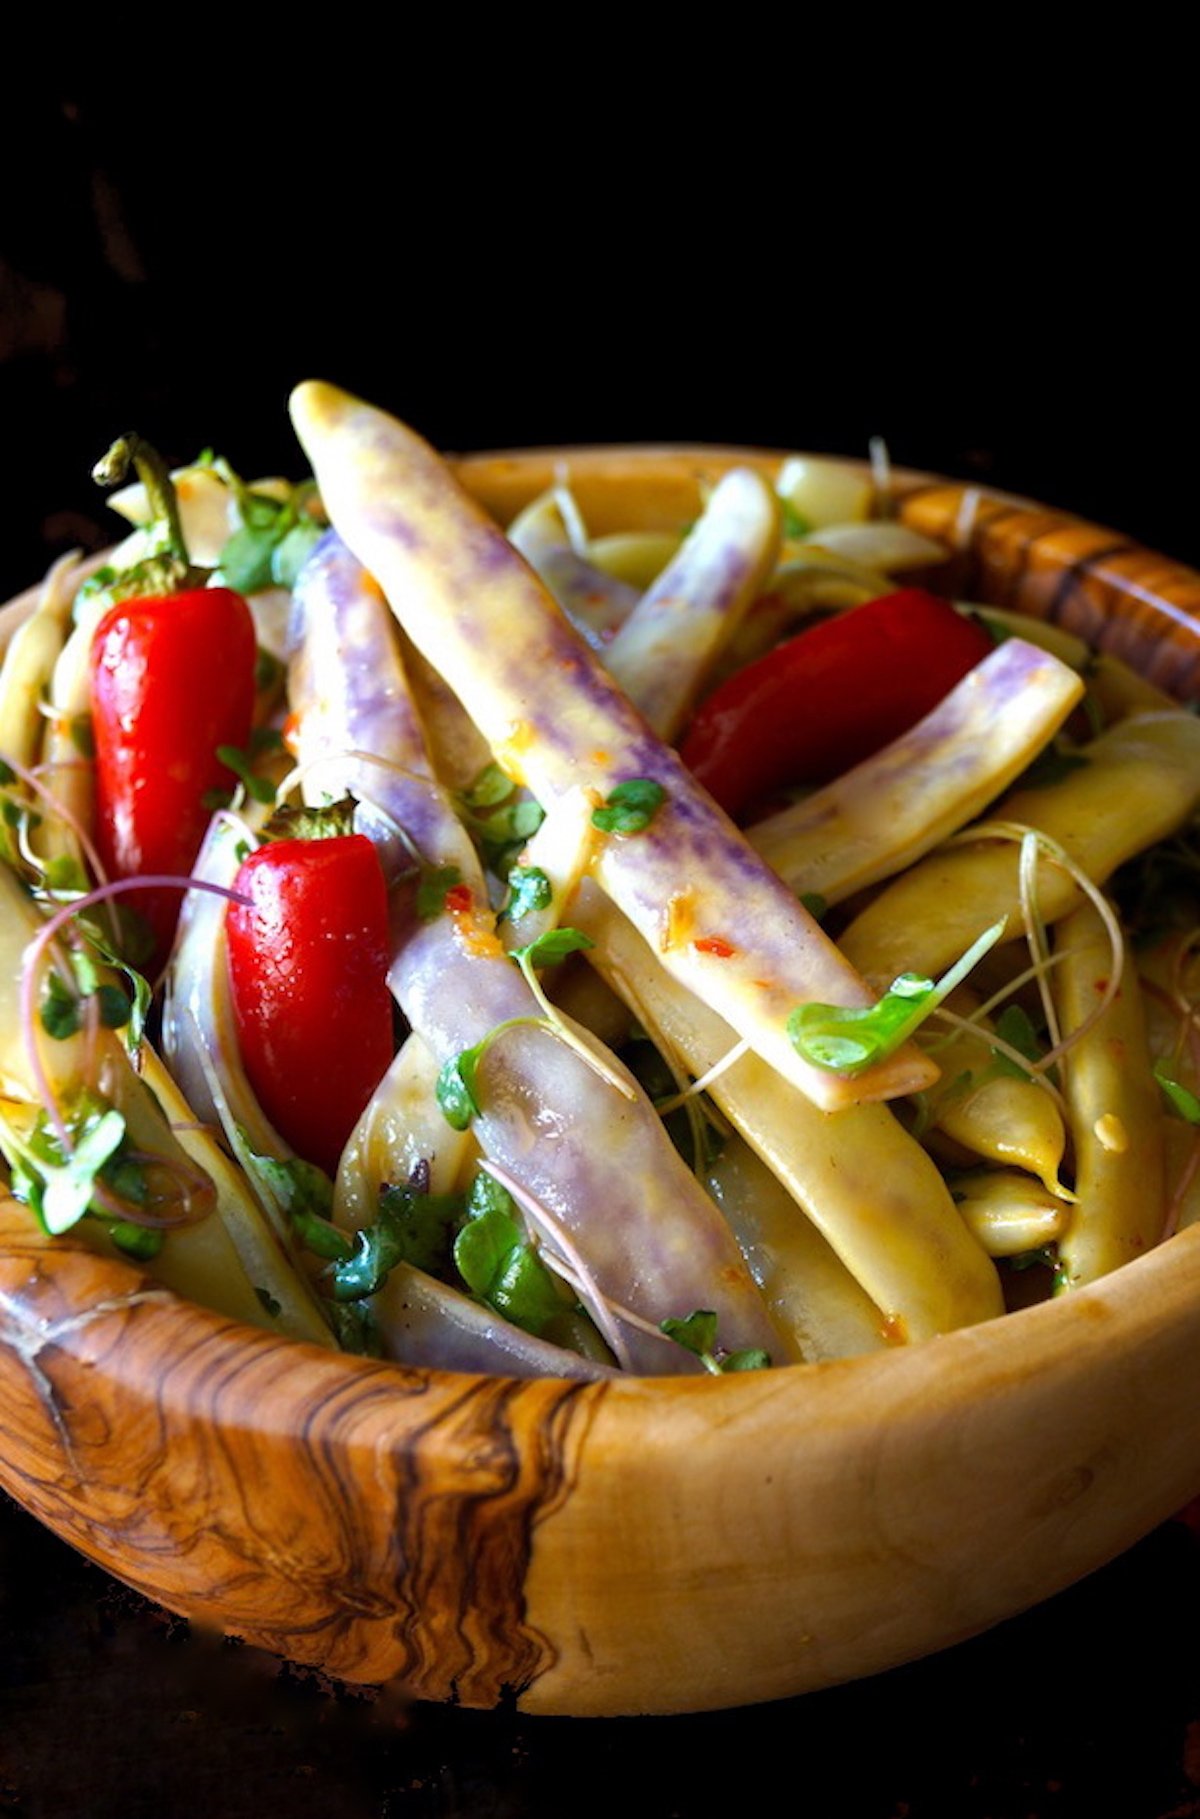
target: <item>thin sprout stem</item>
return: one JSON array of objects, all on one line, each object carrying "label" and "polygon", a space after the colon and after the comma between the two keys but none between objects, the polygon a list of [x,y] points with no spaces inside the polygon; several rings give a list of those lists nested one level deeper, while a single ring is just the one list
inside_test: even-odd
[{"label": "thin sprout stem", "polygon": [[60,1112],[56,1094],[43,1065],[37,1033],[36,993],[40,968],[50,946],[60,931],[81,912],[131,890],[157,888],[199,889],[246,905],[250,902],[242,893],[201,879],[169,875],[149,874],[107,883],[58,910],[24,948],[20,981],[20,1006],[23,1043],[38,1097],[65,1155],[74,1154],[69,1134]]},{"label": "thin sprout stem", "polygon": [[[632,1370],[632,1359],[610,1310],[608,1302],[584,1258],[560,1222],[502,1166],[484,1157],[479,1165],[508,1192],[537,1230],[548,1235],[552,1245],[557,1246],[561,1256],[579,1276],[577,1291],[589,1310],[622,1368]],[[543,1249],[544,1260],[550,1265],[552,1255]]]},{"label": "thin sprout stem", "polygon": [[637,1098],[636,1090],[598,1055],[590,1047],[565,1021],[561,1014],[548,998],[526,954],[521,954],[518,959],[519,968],[542,1012],[544,1020],[548,1027],[591,1068],[596,1075],[617,1090],[630,1102]]},{"label": "thin sprout stem", "polygon": [[[104,887],[108,882],[107,873],[96,848],[82,824],[42,781],[39,773],[44,767],[28,768],[10,759],[9,767],[46,805],[52,814],[75,838],[99,886]],[[119,926],[114,911],[109,907],[110,929],[115,942],[119,938]],[[30,852],[25,855],[36,868],[43,869],[41,860]],[[63,763],[50,768],[67,768]]]},{"label": "thin sprout stem", "polygon": [[[985,1032],[986,1040],[991,1047],[1011,1061],[1030,1082],[1040,1087],[1048,1093],[1065,1116],[1066,1108],[1062,1095],[1050,1080],[1018,1050],[994,1032]],[[940,1019],[956,1030],[978,1035],[982,1033],[970,1021],[949,1010],[943,1005],[931,1012],[931,1020]]]},{"label": "thin sprout stem", "polygon": [[1112,962],[1106,987],[1101,999],[1079,1026],[1065,1040],[1057,1036],[1057,1022],[1047,1024],[1054,1035],[1054,1047],[1031,1068],[1038,1075],[1062,1059],[1096,1024],[1118,994],[1125,966],[1125,945],[1118,922],[1104,894],[1060,844],[1040,830],[1018,823],[996,821],[980,823],[952,837],[944,844],[948,847],[972,844],[980,840],[995,839],[1024,843],[1030,835],[1042,849],[1047,859],[1067,875],[1097,911],[1109,935],[1112,952]]},{"label": "thin sprout stem", "polygon": [[1040,912],[1037,893],[1037,875],[1039,848],[1037,835],[1032,830],[1022,838],[1020,845],[1018,874],[1021,906],[1030,958],[1035,969],[1039,996],[1052,1050],[1061,1045],[1061,1031],[1045,971],[1045,965],[1049,950],[1045,924]]},{"label": "thin sprout stem", "polygon": [[1166,1210],[1162,1235],[1163,1240],[1172,1236],[1178,1228],[1184,1202],[1200,1165],[1200,1129],[1194,1133],[1189,1155]]},{"label": "thin sprout stem", "polygon": [[749,1050],[751,1045],[747,1039],[743,1039],[734,1045],[702,1075],[691,1082],[689,1086],[672,1098],[656,1105],[660,1115],[665,1115],[679,1108],[686,1100],[701,1094],[729,1068],[736,1064]]}]

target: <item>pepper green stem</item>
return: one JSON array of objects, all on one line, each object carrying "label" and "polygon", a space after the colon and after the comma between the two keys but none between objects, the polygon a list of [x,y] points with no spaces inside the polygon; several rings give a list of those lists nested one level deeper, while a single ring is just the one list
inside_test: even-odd
[{"label": "pepper green stem", "polygon": [[153,520],[161,524],[165,549],[179,560],[186,570],[190,565],[179,512],[176,490],[165,460],[153,446],[135,432],[130,432],[116,440],[92,470],[92,478],[103,487],[117,485],[126,478],[132,466],[147,495]]}]

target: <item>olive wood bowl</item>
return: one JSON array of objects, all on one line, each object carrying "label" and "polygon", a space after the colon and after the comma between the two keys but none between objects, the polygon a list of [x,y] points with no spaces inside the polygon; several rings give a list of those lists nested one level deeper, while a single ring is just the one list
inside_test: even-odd
[{"label": "olive wood bowl", "polygon": [[[88,1557],[170,1609],[353,1682],[397,1681],[417,1696],[485,1707],[509,1698],[528,1712],[584,1715],[697,1710],[778,1698],[864,1675],[949,1645],[1053,1593],[1121,1551],[1200,1489],[1200,1229],[1192,1227],[1095,1286],[1000,1320],[862,1359],[713,1378],[576,1382],[456,1376],[340,1355],[273,1337],[176,1299],[132,1266],[38,1234],[25,1208],[0,1199],[0,1485]],[[1200,692],[1200,577],[1109,532],[1027,503],[935,480],[905,473],[897,478],[898,512],[909,523],[959,551],[961,592],[1057,619],[1185,698]],[[571,450],[571,480],[597,532],[643,522],[674,526],[696,515],[698,482],[745,458],[772,468],[779,457],[741,450]],[[465,458],[458,473],[503,520],[552,479],[559,452]]]}]

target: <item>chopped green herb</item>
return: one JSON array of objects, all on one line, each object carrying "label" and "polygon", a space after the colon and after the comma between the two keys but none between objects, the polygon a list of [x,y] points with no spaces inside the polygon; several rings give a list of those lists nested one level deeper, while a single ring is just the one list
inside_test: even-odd
[{"label": "chopped green herb", "polygon": [[448,865],[437,867],[422,867],[416,900],[416,909],[419,918],[424,921],[432,920],[444,912],[446,893],[461,882],[461,872],[457,866]]},{"label": "chopped green herb", "polygon": [[553,900],[552,886],[545,872],[539,867],[516,867],[508,873],[509,896],[498,918],[500,922],[507,920],[516,922],[528,915],[548,908]]},{"label": "chopped green herb", "polygon": [[788,1034],[799,1055],[813,1065],[848,1074],[857,1073],[881,1061],[898,1049],[1002,936],[1007,922],[1001,919],[984,932],[938,982],[909,972],[898,977],[883,997],[870,1007],[851,1008],[812,1003],[799,1006],[788,1019]]},{"label": "chopped green herb", "polygon": [[784,538],[792,540],[801,540],[811,535],[813,528],[810,521],[801,514],[787,498],[780,497],[780,506],[782,527]]},{"label": "chopped green herb", "polygon": [[462,800],[469,809],[478,810],[493,808],[506,801],[514,792],[514,785],[497,763],[491,762],[478,774],[468,789],[462,793]]},{"label": "chopped green herb", "polygon": [[805,892],[800,894],[799,901],[807,912],[816,922],[821,922],[829,909],[828,900],[820,892]]},{"label": "chopped green herb", "polygon": [[255,1294],[266,1312],[273,1318],[278,1317],[282,1311],[282,1305],[267,1289],[260,1286],[255,1286]]},{"label": "chopped green herb", "polygon": [[593,811],[591,818],[592,825],[602,832],[624,835],[638,834],[648,828],[667,797],[664,787],[652,778],[632,778],[618,785],[610,792],[604,804]]}]

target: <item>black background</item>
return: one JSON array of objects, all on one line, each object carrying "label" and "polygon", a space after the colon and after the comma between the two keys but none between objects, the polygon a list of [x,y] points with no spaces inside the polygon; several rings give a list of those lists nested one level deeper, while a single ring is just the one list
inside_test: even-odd
[{"label": "black background", "polygon": [[[984,479],[1078,510],[1200,565],[1190,97],[1171,95],[1169,46],[1140,68],[1127,43],[1047,58],[1044,42],[996,45],[994,26],[951,44],[953,79],[934,65],[948,50],[915,32],[882,47],[822,44],[801,19],[776,36],[751,24],[692,67],[684,18],[666,54],[650,60],[636,24],[575,38],[519,21],[483,42],[457,22],[437,49],[361,33],[349,58],[330,21],[304,44],[299,73],[283,67],[280,44],[248,54],[232,19],[212,21],[213,66],[185,97],[171,55],[141,74],[111,53],[54,86],[9,66],[0,244],[0,590],[23,586],[59,547],[104,540],[103,512],[86,474],[113,434],[137,426],[177,461],[214,442],[245,473],[298,470],[284,408],[290,384],[316,374],[366,393],[450,449],[560,441],[701,439],[858,452],[882,433],[898,462]],[[800,1702],[700,1719],[582,1724],[446,1711],[346,1693],[170,1622],[81,1562],[0,1499],[0,1814],[379,1816],[757,1812],[771,1806],[858,1819],[997,1819],[1108,1814],[1134,1819],[1200,1814],[1200,1558],[1190,1529],[1174,1523],[1082,1587],[950,1656]],[[517,81],[550,56],[555,80]]]}]

